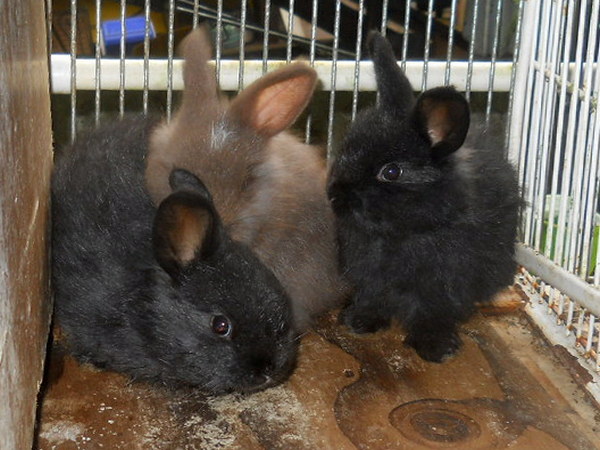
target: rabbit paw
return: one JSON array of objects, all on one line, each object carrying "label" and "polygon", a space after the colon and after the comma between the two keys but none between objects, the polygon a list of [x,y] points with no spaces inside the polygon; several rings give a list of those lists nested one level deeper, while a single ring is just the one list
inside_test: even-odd
[{"label": "rabbit paw", "polygon": [[347,326],[355,333],[359,334],[372,333],[390,326],[390,317],[384,317],[372,311],[357,308],[353,306],[349,306],[342,310],[338,318],[339,322]]},{"label": "rabbit paw", "polygon": [[404,342],[407,345],[413,348],[422,359],[430,362],[441,363],[454,356],[457,351],[461,346],[462,342],[460,338],[455,332],[440,334],[409,333]]}]

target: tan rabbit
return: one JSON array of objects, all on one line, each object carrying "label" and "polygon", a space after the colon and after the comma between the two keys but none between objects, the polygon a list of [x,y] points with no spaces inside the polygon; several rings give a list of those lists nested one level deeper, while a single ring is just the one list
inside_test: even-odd
[{"label": "tan rabbit", "polygon": [[171,192],[168,182],[169,175],[174,168],[186,169],[200,178],[212,194],[215,206],[233,239],[247,244],[265,265],[272,270],[292,299],[295,322],[301,331],[309,326],[312,317],[339,305],[346,291],[339,275],[332,210],[326,196],[326,161],[320,149],[303,143],[285,130],[297,119],[309,102],[317,82],[316,72],[304,63],[297,62],[267,74],[249,86],[230,102],[218,92],[213,68],[206,63],[212,52],[205,30],[200,29],[191,33],[182,43],[185,86],[181,106],[170,123],[159,125],[151,135],[146,174],[147,187],[155,203],[159,203]]}]

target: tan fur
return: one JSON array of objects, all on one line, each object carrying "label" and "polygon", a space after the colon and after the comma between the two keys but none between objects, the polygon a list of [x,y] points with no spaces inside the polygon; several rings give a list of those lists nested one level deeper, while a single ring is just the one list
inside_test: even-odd
[{"label": "tan fur", "polygon": [[316,82],[315,72],[303,63],[296,63],[267,75],[245,89],[231,104],[219,97],[214,88],[214,72],[210,71],[202,55],[208,55],[206,37],[200,30],[189,35],[182,45],[186,62],[184,69],[185,87],[182,106],[170,123],[157,127],[151,137],[146,174],[147,186],[154,201],[158,203],[170,193],[168,178],[172,168],[182,168],[190,171],[201,179],[212,194],[215,206],[233,238],[250,246],[265,265],[274,272],[292,299],[296,322],[300,329],[308,328],[312,317],[339,305],[346,291],[338,272],[333,217],[325,190],[326,170],[324,158],[318,148],[304,144],[283,129],[296,119],[309,101]]}]

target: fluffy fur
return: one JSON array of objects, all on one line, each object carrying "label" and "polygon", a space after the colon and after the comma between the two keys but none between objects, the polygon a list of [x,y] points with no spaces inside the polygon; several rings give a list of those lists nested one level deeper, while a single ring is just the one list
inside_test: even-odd
[{"label": "fluffy fur", "polygon": [[56,318],[66,337],[69,348],[80,360],[128,374],[134,378],[178,386],[184,385],[199,386],[209,392],[250,391],[267,387],[285,379],[294,366],[297,349],[289,299],[270,270],[264,267],[247,247],[230,239],[213,204],[210,194],[199,179],[184,170],[174,170],[170,176],[170,192],[156,208],[146,191],[144,176],[148,139],[153,126],[142,118],[133,118],[107,126],[79,139],[58,158],[52,180],[53,220],[52,252]]},{"label": "fluffy fur", "polygon": [[273,271],[291,297],[296,327],[301,330],[310,326],[313,317],[340,304],[345,289],[338,271],[333,214],[326,195],[326,165],[321,149],[305,144],[285,131],[305,108],[313,93],[317,80],[315,70],[299,62],[269,73],[246,88],[229,103],[217,90],[214,70],[207,62],[212,52],[205,30],[198,29],[185,38],[181,46],[184,59],[184,90],[181,106],[170,123],[164,123],[152,133],[146,175],[148,187],[154,201],[158,204],[169,192],[167,178],[173,168],[184,168],[200,177],[213,194],[215,205],[233,239],[247,244],[265,265]]},{"label": "fluffy fur", "polygon": [[465,99],[452,88],[437,88],[425,92],[415,101],[410,84],[398,66],[389,43],[379,34],[373,32],[368,42],[374,63],[380,100],[379,105],[360,114],[349,131],[339,155],[333,163],[329,176],[328,191],[336,215],[341,267],[354,288],[352,301],[342,312],[340,320],[358,333],[373,332],[389,325],[392,318],[397,318],[407,331],[406,343],[414,348],[423,359],[438,362],[453,354],[461,346],[456,326],[471,315],[476,302],[488,301],[496,292],[512,283],[516,266],[513,258],[518,216],[519,198],[515,173],[499,148],[461,149],[469,124],[469,108]]}]

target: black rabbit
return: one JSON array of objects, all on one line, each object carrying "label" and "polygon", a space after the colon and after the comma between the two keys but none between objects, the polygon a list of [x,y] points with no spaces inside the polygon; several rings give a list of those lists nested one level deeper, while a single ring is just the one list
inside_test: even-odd
[{"label": "black rabbit", "polygon": [[56,317],[70,349],[78,358],[100,367],[127,373],[135,379],[148,380],[171,386],[198,386],[211,393],[231,391],[250,391],[267,387],[283,380],[293,368],[297,351],[290,301],[276,278],[244,245],[231,240],[222,225],[209,193],[200,180],[185,170],[174,170],[169,177],[171,192],[156,208],[147,193],[144,175],[149,133],[155,124],[138,117],[107,126],[78,140],[58,158],[52,180],[53,220],[52,246]]},{"label": "black rabbit", "polygon": [[336,216],[341,267],[355,289],[351,302],[341,313],[340,320],[357,333],[373,332],[390,324],[392,318],[397,318],[407,331],[406,342],[425,360],[438,362],[455,353],[461,344],[456,327],[473,312],[475,303],[488,301],[498,291],[512,283],[515,270],[514,250],[520,201],[515,172],[499,148],[460,149],[467,135],[470,114],[467,100],[450,86],[428,90],[415,99],[409,82],[398,66],[390,45],[380,34],[372,33],[369,38],[369,47],[374,63],[380,102],[377,107],[362,112],[350,128],[340,153],[333,163],[329,174],[328,193]]}]

